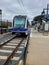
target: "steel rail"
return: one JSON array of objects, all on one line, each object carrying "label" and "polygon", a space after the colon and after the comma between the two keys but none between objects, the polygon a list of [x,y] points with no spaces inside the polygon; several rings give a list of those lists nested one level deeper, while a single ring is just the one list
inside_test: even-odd
[{"label": "steel rail", "polygon": [[18,44],[17,46],[16,44],[16,46],[12,53],[8,56],[6,60],[3,64],[3,65],[7,65],[9,61],[13,56],[15,52],[17,52],[18,49],[22,43],[24,39],[24,37]]},{"label": "steel rail", "polygon": [[1,47],[9,42],[17,36],[15,36],[5,42],[1,44],[0,43],[0,47]]}]

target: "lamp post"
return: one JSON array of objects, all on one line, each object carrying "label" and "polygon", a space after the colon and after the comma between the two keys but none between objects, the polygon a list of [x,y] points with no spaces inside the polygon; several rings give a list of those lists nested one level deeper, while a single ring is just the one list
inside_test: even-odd
[{"label": "lamp post", "polygon": [[0,21],[1,33],[2,35],[2,10],[0,8]]},{"label": "lamp post", "polygon": [[47,4],[47,13],[48,15],[49,5],[49,4]]},{"label": "lamp post", "polygon": [[8,31],[8,19],[7,21],[7,33]]},{"label": "lamp post", "polygon": [[49,8],[49,4],[47,4],[47,8],[44,8],[42,13],[44,13],[46,10],[47,13],[45,14],[48,14]]}]

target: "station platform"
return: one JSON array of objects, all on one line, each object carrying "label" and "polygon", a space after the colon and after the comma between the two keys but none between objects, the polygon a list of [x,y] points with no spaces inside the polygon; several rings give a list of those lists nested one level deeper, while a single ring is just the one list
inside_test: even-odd
[{"label": "station platform", "polygon": [[27,65],[49,65],[49,35],[47,36],[43,35],[43,33],[39,33],[36,29],[35,31],[32,27],[32,29],[30,37],[29,45],[27,59]]},{"label": "station platform", "polygon": [[33,29],[35,28],[31,28],[31,32],[30,37],[39,38],[49,38],[49,32],[39,32],[36,30]]}]

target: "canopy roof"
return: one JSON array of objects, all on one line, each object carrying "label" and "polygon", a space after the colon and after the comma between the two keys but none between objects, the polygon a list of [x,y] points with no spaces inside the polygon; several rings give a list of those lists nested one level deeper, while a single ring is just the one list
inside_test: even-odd
[{"label": "canopy roof", "polygon": [[42,19],[44,19],[44,15],[39,15],[35,17],[34,17],[33,21],[38,21]]}]

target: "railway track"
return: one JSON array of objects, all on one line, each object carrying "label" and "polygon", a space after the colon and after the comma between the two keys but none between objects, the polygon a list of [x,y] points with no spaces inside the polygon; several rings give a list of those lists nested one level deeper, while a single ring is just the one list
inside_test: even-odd
[{"label": "railway track", "polygon": [[18,59],[19,61],[23,53],[25,47],[27,43],[27,38],[18,38],[15,36],[12,37],[14,38],[10,37],[10,39],[8,41],[1,44],[0,45],[0,65],[13,65],[11,64],[15,65],[17,62]]},{"label": "railway track", "polygon": [[11,40],[16,37],[16,35],[12,35],[11,33],[4,36],[5,37],[0,38],[0,47],[4,46],[3,45]]}]

